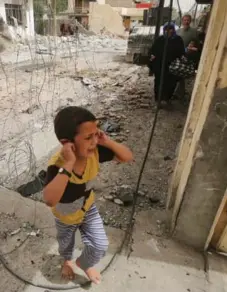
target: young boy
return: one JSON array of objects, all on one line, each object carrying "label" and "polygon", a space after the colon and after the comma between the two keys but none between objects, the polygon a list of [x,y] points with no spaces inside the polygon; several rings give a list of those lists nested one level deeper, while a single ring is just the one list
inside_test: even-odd
[{"label": "young boy", "polygon": [[192,40],[189,44],[187,48],[186,49],[186,55],[185,53],[186,58],[194,64],[195,68],[196,71],[198,68],[201,56],[201,50],[200,50],[198,42],[194,40]]},{"label": "young boy", "polygon": [[57,115],[54,122],[55,133],[62,146],[61,151],[54,155],[50,160],[47,172],[46,183],[44,190],[44,199],[47,205],[51,207],[55,218],[60,255],[64,258],[64,263],[62,269],[62,276],[71,280],[75,277],[72,267],[72,260],[75,243],[75,232],[79,229],[85,246],[80,257],[76,261],[77,266],[82,269],[93,283],[99,284],[101,279],[100,273],[93,268],[105,254],[108,247],[108,240],[105,233],[102,220],[95,205],[94,198],[94,193],[89,183],[97,176],[99,169],[99,164],[108,161],[115,160],[119,162],[129,162],[133,160],[132,152],[126,147],[112,140],[99,130],[97,121],[94,115],[86,109],[80,107],[73,106],[62,109]]}]

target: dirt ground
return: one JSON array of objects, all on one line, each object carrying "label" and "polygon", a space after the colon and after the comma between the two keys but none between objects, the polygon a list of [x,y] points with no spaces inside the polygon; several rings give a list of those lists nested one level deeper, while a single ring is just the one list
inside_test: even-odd
[{"label": "dirt ground", "polygon": [[[119,230],[126,230],[132,209],[133,197],[138,178],[147,146],[156,108],[153,97],[153,78],[148,76],[148,68],[140,67],[122,62],[122,57],[117,57],[111,67],[94,70],[84,69],[73,79],[88,92],[86,106],[96,114],[102,127],[111,128],[109,134],[112,138],[129,146],[134,153],[135,163],[121,165],[111,162],[102,165],[100,174],[95,183],[95,190],[99,209],[105,225],[109,228],[113,227]],[[187,106],[179,101],[174,101],[172,111],[160,110],[154,137],[144,171],[140,187],[136,210],[135,220],[139,219],[138,224],[143,227],[143,231],[149,236],[154,235],[158,238],[168,237],[168,222],[166,218],[165,204],[168,190],[168,184],[172,174],[177,153],[177,148],[179,143],[187,113]],[[1,214],[0,219],[0,230],[1,250],[7,254],[13,247],[22,245],[20,252],[20,257],[26,256],[28,245],[32,252],[33,240],[35,244],[37,234],[32,235],[23,248],[23,241],[31,230],[35,232],[31,222],[18,223],[17,218]],[[35,250],[34,257],[31,261],[31,265],[42,266],[42,260],[39,253]],[[44,232],[40,232],[39,237],[41,253],[41,241],[46,240],[55,242],[54,238],[47,237]],[[14,286],[12,277],[12,284],[9,291],[23,291],[24,284]],[[42,201],[42,193],[36,193],[26,200],[35,200]],[[39,162],[38,170],[45,169],[47,159]],[[67,104],[74,104],[73,96],[60,106]],[[147,216],[147,211],[154,222],[150,223]],[[72,79],[71,71],[68,67],[67,75]],[[0,267],[0,274],[7,272]],[[58,67],[58,72],[62,72],[62,68]],[[41,68],[38,74],[43,74]],[[26,274],[30,271],[22,271]],[[31,252],[29,252],[29,259],[31,256]],[[4,286],[8,286],[7,281]]]},{"label": "dirt ground", "polygon": [[[109,104],[105,102],[100,112],[104,119],[116,122],[120,125],[120,132],[112,138],[125,143],[132,149],[135,158],[135,162],[129,165],[117,165],[113,163],[103,166],[97,187],[98,204],[106,225],[125,229],[131,209],[132,198],[137,182],[140,170],[145,153],[154,116],[155,108],[152,97],[152,80],[147,75],[146,68],[140,69],[136,76],[137,80],[130,79],[119,86],[112,86],[108,88],[106,93],[114,91],[117,98]],[[170,112],[160,111],[160,112],[154,139],[151,148],[146,164],[141,184],[137,205],[137,212],[152,209],[164,209],[169,179],[173,170],[174,160],[176,157],[176,148],[179,142],[183,127],[186,114],[185,109],[179,108]],[[124,206],[113,203],[114,198],[119,198],[126,202]]]},{"label": "dirt ground", "polygon": [[[108,163],[102,166],[102,170],[96,182],[95,188],[97,196],[97,204],[106,225],[125,230],[131,210],[134,192],[146,150],[156,108],[153,97],[153,77],[148,77],[148,68],[125,63],[123,55],[102,54],[83,56],[78,59],[77,65],[79,69],[75,75],[75,64],[68,59],[54,65],[47,63],[49,67],[25,64],[18,66],[15,76],[5,70],[1,80],[3,86],[5,76],[10,76],[6,81],[8,87],[15,86],[4,95],[5,104],[1,109],[4,118],[1,126],[2,136],[2,157],[1,161],[2,169],[2,181],[3,185],[7,182],[9,187],[16,189],[20,184],[25,183],[41,170],[46,168],[50,148],[54,149],[58,145],[53,133],[53,117],[59,109],[67,105],[83,105],[94,112],[104,127],[112,126],[116,128],[111,130],[109,134],[112,138],[129,145],[134,154],[135,162],[127,165],[119,165],[115,163]],[[183,129],[188,107],[183,102],[174,101],[172,111],[160,110],[154,137],[144,171],[141,182],[137,205],[137,212],[155,209],[164,209],[169,180],[173,171],[177,149]],[[42,193],[32,194],[32,199],[42,201]],[[43,154],[47,148],[46,156]]]},{"label": "dirt ground", "polygon": [[[117,128],[109,133],[112,138],[127,145],[132,149],[135,158],[135,162],[130,164],[122,165],[114,163],[107,163],[102,165],[100,174],[96,182],[95,187],[97,198],[97,204],[104,221],[105,225],[125,230],[130,216],[134,193],[142,163],[146,150],[156,108],[153,99],[153,78],[148,76],[147,68],[124,63],[120,58],[121,64],[117,58],[118,65],[112,69],[92,71],[88,70],[83,70],[80,74],[79,78],[83,79],[89,89],[90,95],[98,97],[94,103],[89,103],[88,108],[92,110],[98,117],[102,126],[109,124]],[[164,210],[169,180],[173,171],[176,155],[177,147],[179,143],[185,120],[188,107],[175,100],[172,111],[160,110],[154,137],[141,182],[137,205],[137,212],[155,209]],[[42,200],[42,194],[32,195],[32,199]]]}]

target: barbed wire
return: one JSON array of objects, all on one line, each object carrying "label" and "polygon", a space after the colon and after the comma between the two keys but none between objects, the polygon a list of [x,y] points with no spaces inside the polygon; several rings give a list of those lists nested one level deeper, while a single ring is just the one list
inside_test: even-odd
[{"label": "barbed wire", "polygon": [[[95,60],[96,47],[90,45],[89,50],[89,59],[86,53],[85,46],[87,42],[83,42],[84,36],[74,37],[48,37],[36,35],[32,43],[26,40],[22,43],[17,44],[7,50],[0,55],[1,73],[0,85],[3,91],[2,104],[0,110],[2,118],[0,123],[1,135],[0,143],[2,156],[1,158],[2,170],[9,170],[1,180],[3,185],[15,188],[20,183],[22,183],[25,177],[20,177],[22,173],[26,173],[26,179],[33,177],[36,173],[36,157],[34,147],[34,134],[38,132],[45,132],[46,128],[51,125],[53,117],[57,109],[67,104],[67,92],[71,100],[80,104],[80,100],[84,101],[92,99],[92,92],[86,87],[79,93],[74,79],[66,77],[70,75],[79,74],[78,62],[79,54],[82,61],[90,70],[97,71]],[[59,68],[67,68],[64,76],[59,72]],[[64,85],[64,79],[67,79],[68,89]],[[15,62],[7,63],[13,57]],[[67,69],[68,64],[70,59],[71,68]],[[94,37],[90,37],[92,44]],[[22,61],[29,62],[25,65]]]},{"label": "barbed wire", "polygon": [[[87,68],[91,72],[97,72],[100,67],[96,60],[97,55],[105,51],[114,52],[114,47],[120,46],[120,52],[125,52],[127,44],[127,40],[118,38],[112,34],[101,34],[97,35],[89,33],[84,26],[82,31],[88,35],[79,34],[75,34],[71,36],[55,37],[48,35],[37,35],[31,36],[24,34],[19,35],[16,29],[11,27],[10,31],[14,33],[14,42],[8,45],[6,49],[0,56],[0,87],[2,91],[2,102],[0,108],[1,121],[0,124],[0,142],[1,148],[0,163],[2,171],[0,174],[0,184],[14,189],[37,174],[38,168],[37,163],[43,155],[37,155],[37,144],[48,144],[48,138],[44,138],[46,132],[50,135],[53,117],[58,109],[70,103],[84,104],[85,105],[91,101],[95,102],[98,94],[101,94],[101,89],[96,89],[96,93],[88,87],[82,85],[77,77],[81,75],[81,67]],[[40,15],[34,14],[35,26],[37,28],[37,21],[42,26],[46,25],[46,20],[40,19]],[[63,22],[71,23],[75,26],[79,23],[75,20],[72,20],[58,19],[58,26]],[[106,63],[102,61],[102,69],[107,69],[110,59],[106,59]],[[47,19],[50,25],[52,22],[53,10]],[[44,150],[48,152],[54,147],[47,146]],[[138,47],[143,44],[143,36],[139,41]],[[45,5],[46,1],[39,1],[39,5]],[[193,11],[193,6],[194,0],[192,0],[192,7],[189,11]],[[176,4],[180,8],[179,1],[175,0]],[[39,133],[43,140],[38,141]],[[73,10],[73,7],[67,7],[67,10]],[[29,13],[29,22],[33,21]],[[25,26],[20,28],[20,33],[23,28],[26,32]],[[57,146],[56,141],[52,138],[55,146]],[[9,12],[13,15],[16,11]],[[100,23],[102,19],[100,16]]]}]

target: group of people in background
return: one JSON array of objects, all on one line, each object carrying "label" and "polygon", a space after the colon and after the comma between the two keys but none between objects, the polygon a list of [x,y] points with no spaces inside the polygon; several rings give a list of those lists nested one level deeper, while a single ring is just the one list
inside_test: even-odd
[{"label": "group of people in background", "polygon": [[[185,79],[177,76],[170,73],[169,67],[172,62],[178,58],[180,59],[183,55],[189,62],[193,63],[196,72],[198,67],[205,37],[204,34],[198,32],[195,28],[191,27],[192,17],[188,14],[183,16],[182,21],[182,27],[177,30],[175,28],[175,23],[168,23],[164,25],[163,31],[163,35],[160,36],[155,40],[151,49],[151,57],[149,67],[153,74],[155,78],[154,93],[156,102],[158,101],[162,67],[165,48],[165,45],[167,45],[166,51],[165,62],[165,67],[162,85],[162,100],[169,104],[171,103],[171,99],[175,96],[179,98],[183,98],[185,94]],[[166,44],[166,38],[168,38],[168,42]]]}]

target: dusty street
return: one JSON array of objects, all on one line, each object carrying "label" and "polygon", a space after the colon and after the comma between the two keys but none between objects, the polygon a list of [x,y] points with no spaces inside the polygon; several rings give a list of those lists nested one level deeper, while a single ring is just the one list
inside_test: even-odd
[{"label": "dusty street", "polygon": [[[125,41],[117,40],[116,44],[122,43],[121,50],[114,49],[112,39],[111,44],[106,47],[88,51],[82,50],[72,56],[63,51],[54,58],[42,56],[37,62],[25,61],[25,53],[18,64],[8,62],[10,53],[2,56],[2,69],[0,83],[2,98],[0,110],[1,120],[1,184],[5,187],[15,190],[21,185],[34,179],[41,169],[45,170],[48,157],[58,146],[53,130],[52,120],[57,110],[66,105],[82,105],[92,110],[98,117],[102,126],[113,139],[127,144],[134,152],[135,162],[129,165],[119,165],[112,163],[103,165],[95,187],[98,206],[110,240],[110,248],[106,259],[101,264],[102,268],[106,265],[119,246],[127,226],[131,211],[134,191],[146,149],[154,116],[155,108],[153,97],[153,78],[149,77],[147,68],[126,64],[123,60]],[[179,245],[170,239],[168,233],[167,215],[164,209],[169,180],[172,173],[178,145],[186,117],[187,108],[176,101],[173,111],[160,111],[154,138],[143,176],[136,209],[135,224],[129,260],[123,253],[108,270],[102,288],[92,288],[92,291],[137,291],[142,290],[167,291],[225,291],[212,286],[210,290],[203,268],[204,263],[201,255]],[[24,198],[1,187],[0,206],[0,231],[1,251],[12,269],[36,285],[55,286],[61,291],[63,286],[71,287],[73,283],[63,283],[59,277],[60,260],[58,256],[52,217],[42,201],[42,195],[39,191],[28,198]],[[14,292],[52,291],[47,288],[35,288],[12,277],[1,265],[1,291]],[[75,282],[84,281],[84,275]]]},{"label": "dusty street", "polygon": [[[38,59],[36,63],[22,62],[18,63],[15,71],[10,64],[4,66],[1,79],[4,102],[0,109],[2,117],[1,132],[1,180],[3,185],[15,190],[20,186],[34,179],[41,169],[45,169],[50,153],[58,147],[58,143],[54,135],[52,121],[57,110],[66,105],[82,105],[92,110],[97,116],[104,127],[112,138],[125,143],[132,148],[136,160],[134,164],[121,166],[112,164],[104,165],[96,186],[97,202],[106,225],[122,229],[126,228],[129,213],[131,209],[133,194],[146,149],[155,109],[153,98],[153,78],[148,76],[148,68],[124,63],[124,45],[120,51],[113,50],[109,52],[98,51],[80,52],[74,59],[66,54],[62,57],[62,50],[58,49],[61,56],[56,64],[48,58],[42,62]],[[177,106],[173,112],[160,111],[155,137],[147,162],[142,181],[138,203],[138,210],[164,209],[168,185],[168,181],[173,169],[174,160],[176,156],[176,148],[179,142],[186,116],[187,107]],[[31,197],[42,201],[42,194],[38,193]]]}]

